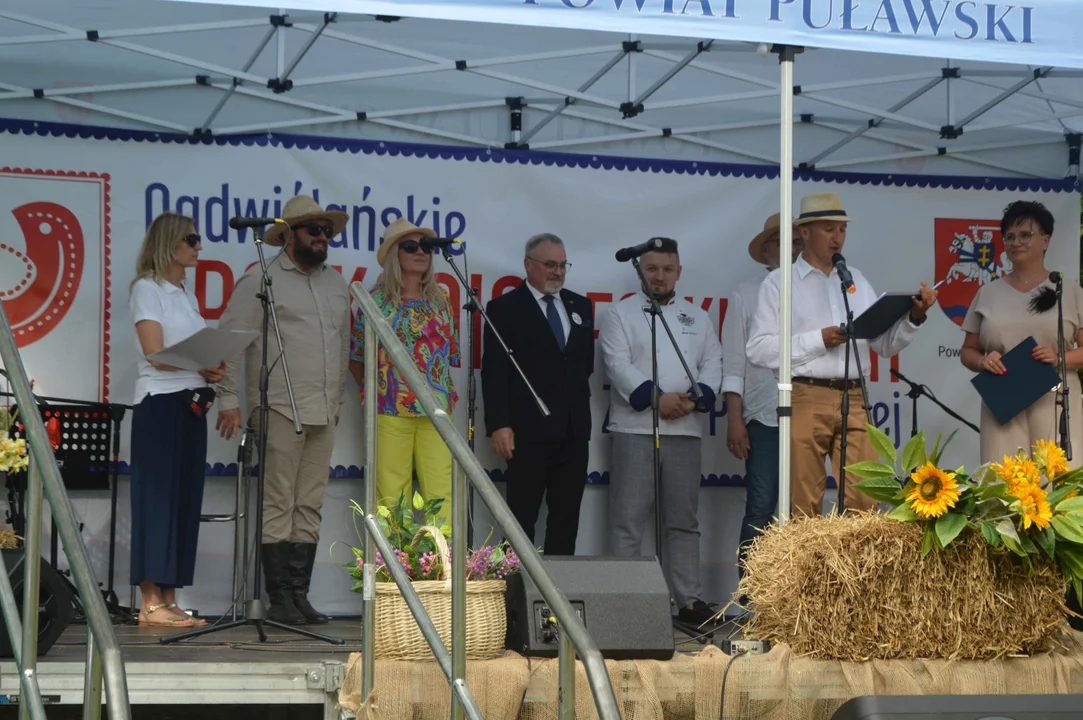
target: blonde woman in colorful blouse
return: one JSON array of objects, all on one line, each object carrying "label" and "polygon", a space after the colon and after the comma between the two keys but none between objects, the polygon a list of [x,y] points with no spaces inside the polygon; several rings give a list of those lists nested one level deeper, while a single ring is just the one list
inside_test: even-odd
[{"label": "blonde woman in colorful blouse", "polygon": [[[450,413],[458,399],[451,376],[451,367],[460,361],[454,316],[447,294],[434,280],[432,251],[419,245],[420,238],[437,236],[433,231],[418,227],[404,219],[399,219],[385,230],[383,243],[376,254],[383,271],[372,291],[372,298],[395,331],[444,409]],[[378,355],[377,418],[377,495],[381,504],[389,504],[411,488],[413,472],[417,472],[422,496],[426,499],[444,498],[441,516],[450,517],[450,500],[452,461],[450,452],[422,408],[415,394],[381,348]],[[350,370],[361,389],[361,404],[374,399],[364,384],[364,315],[358,312],[353,329]]]}]

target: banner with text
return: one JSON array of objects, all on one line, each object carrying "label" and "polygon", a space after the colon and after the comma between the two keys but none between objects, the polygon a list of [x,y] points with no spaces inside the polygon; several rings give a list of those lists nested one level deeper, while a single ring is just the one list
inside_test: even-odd
[{"label": "banner with text", "polygon": [[[1076,30],[1083,22],[1083,5],[1076,0],[1031,0],[1021,3],[962,0],[713,0],[292,0],[288,7],[299,9],[395,16],[701,38],[943,58],[1063,67],[1083,67],[1083,54],[1079,54]],[[218,4],[263,7],[262,0],[196,0]]]}]

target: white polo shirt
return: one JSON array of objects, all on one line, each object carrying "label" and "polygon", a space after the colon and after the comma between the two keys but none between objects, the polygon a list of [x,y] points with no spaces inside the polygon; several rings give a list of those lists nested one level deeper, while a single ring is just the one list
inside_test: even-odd
[{"label": "white polo shirt", "polygon": [[[199,312],[195,299],[180,288],[166,281],[156,282],[144,278],[135,282],[131,289],[129,307],[133,325],[145,320],[156,322],[162,327],[163,348],[168,348],[185,339],[207,326]],[[139,403],[148,395],[166,394],[206,386],[206,381],[195,371],[182,370],[168,371],[153,367],[146,359],[137,332],[134,339],[137,357],[137,377],[133,405]]]}]

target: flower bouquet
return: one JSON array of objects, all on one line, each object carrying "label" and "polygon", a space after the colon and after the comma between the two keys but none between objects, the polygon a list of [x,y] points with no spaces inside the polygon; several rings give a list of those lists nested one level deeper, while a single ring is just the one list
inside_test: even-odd
[{"label": "flower bouquet", "polygon": [[931,453],[927,453],[925,437],[920,433],[909,440],[899,459],[893,444],[883,432],[868,424],[867,435],[882,461],[858,462],[845,469],[864,479],[853,486],[876,500],[894,506],[887,517],[906,522],[918,523],[923,527],[922,558],[934,549],[943,550],[965,531],[979,533],[992,548],[1006,548],[1032,567],[1034,562],[1050,562],[1083,601],[1083,497],[1078,496],[1083,469],[1070,470],[1062,449],[1052,442],[1040,439],[1029,453],[1023,449],[999,463],[987,463],[968,475],[962,467],[950,472],[940,467],[942,454],[954,433],[942,444],[939,435]]},{"label": "flower bouquet", "polygon": [[13,474],[24,471],[28,468],[29,461],[26,440],[21,438],[12,438],[10,432],[16,421],[18,411],[12,411],[5,407],[0,409],[0,473]]},{"label": "flower bouquet", "polygon": [[[440,515],[444,499],[437,498],[426,501],[416,492],[409,501],[403,492],[392,506],[377,506],[377,520],[392,546],[393,560],[378,552],[375,559],[376,623],[375,650],[377,657],[395,659],[432,659],[432,654],[387,567],[389,561],[399,563],[406,572],[446,646],[451,647],[451,552],[448,545],[452,529]],[[466,619],[468,659],[490,659],[497,656],[504,645],[506,631],[505,578],[520,571],[519,559],[506,541],[494,546],[486,544],[469,552],[467,559]],[[364,593],[364,554],[361,548],[351,546],[354,558],[343,566],[354,580],[351,592]],[[350,501],[354,519],[366,513],[355,501]],[[415,513],[420,513],[423,522],[415,522]]]}]

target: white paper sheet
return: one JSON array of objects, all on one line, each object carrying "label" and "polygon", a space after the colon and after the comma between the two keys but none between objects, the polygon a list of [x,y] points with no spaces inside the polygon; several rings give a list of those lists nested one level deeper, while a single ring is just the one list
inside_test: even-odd
[{"label": "white paper sheet", "polygon": [[247,330],[224,330],[207,327],[182,341],[153,355],[149,359],[178,368],[196,371],[206,368],[217,368],[222,361],[230,359],[245,348],[259,336],[259,332]]}]

